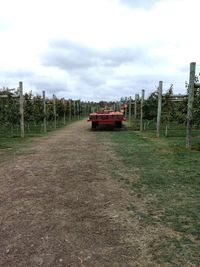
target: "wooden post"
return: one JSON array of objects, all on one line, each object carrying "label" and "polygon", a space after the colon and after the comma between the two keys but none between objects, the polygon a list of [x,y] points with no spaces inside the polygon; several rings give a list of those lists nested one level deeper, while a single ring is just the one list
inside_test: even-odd
[{"label": "wooden post", "polygon": [[43,107],[44,117],[43,121],[44,133],[48,132],[47,131],[47,120],[46,122],[47,117],[46,106],[45,91],[43,91]]},{"label": "wooden post", "polygon": [[84,114],[86,118],[87,115],[87,102],[85,102],[84,105]]},{"label": "wooden post", "polygon": [[81,119],[83,115],[84,117],[84,104],[83,101],[82,103],[80,99],[80,117]]},{"label": "wooden post", "polygon": [[80,99],[79,101],[79,119],[81,119],[82,109],[82,104]]},{"label": "wooden post", "polygon": [[84,102],[81,102],[80,100],[80,117],[81,119],[83,115],[84,117],[84,111],[85,113],[84,109],[85,111],[85,106]]},{"label": "wooden post", "polygon": [[192,129],[193,111],[194,93],[194,88],[195,76],[196,64],[197,63],[193,62],[191,63],[190,64],[190,73],[189,78],[188,93],[188,97],[187,114],[187,119],[186,136],[186,148],[191,149],[192,143]]},{"label": "wooden post", "polygon": [[89,102],[86,102],[86,115],[88,116],[90,112],[90,106]]},{"label": "wooden post", "polygon": [[57,96],[53,95],[53,104],[54,118],[54,128],[56,129],[57,124],[56,115],[56,97]]},{"label": "wooden post", "polygon": [[126,106],[125,111],[125,117],[127,120],[127,112],[128,114],[127,110],[128,106],[127,108],[127,97],[125,97],[125,102]]},{"label": "wooden post", "polygon": [[84,103],[80,101],[80,119],[83,115],[84,117]]},{"label": "wooden post", "polygon": [[161,81],[159,81],[158,94],[158,103],[157,118],[157,131],[156,135],[158,139],[160,136],[160,129],[161,115],[162,99],[162,92],[163,82]]},{"label": "wooden post", "polygon": [[69,119],[71,122],[72,118],[72,101],[73,100],[69,99]]},{"label": "wooden post", "polygon": [[89,115],[92,111],[92,105],[90,101],[89,104]]},{"label": "wooden post", "polygon": [[131,124],[131,116],[132,118],[131,114],[132,110],[131,109],[131,102],[132,100],[130,95],[129,102],[129,127]]},{"label": "wooden post", "polygon": [[83,113],[83,106],[81,100],[79,100],[79,118],[80,120]]},{"label": "wooden post", "polygon": [[63,108],[64,112],[63,117],[63,123],[65,126],[66,122],[66,110],[65,99],[63,98],[62,100],[63,104]]},{"label": "wooden post", "polygon": [[143,112],[144,98],[145,91],[143,88],[142,92],[141,101],[141,109],[140,116],[141,114],[140,119],[140,132],[144,131],[143,130]]},{"label": "wooden post", "polygon": [[79,99],[77,102],[77,118],[79,121],[80,117],[80,108]]},{"label": "wooden post", "polygon": [[76,101],[74,99],[74,112],[73,116],[74,114],[74,120],[76,116]]},{"label": "wooden post", "polygon": [[20,81],[19,84],[20,101],[20,126],[21,132],[21,136],[23,139],[25,135],[24,128],[24,116],[23,101],[23,82]]},{"label": "wooden post", "polygon": [[136,122],[137,116],[137,106],[138,94],[135,94],[135,98],[134,109],[134,119]]},{"label": "wooden post", "polygon": [[88,117],[90,110],[90,106],[89,102],[86,102],[86,114]]},{"label": "wooden post", "polygon": [[87,114],[87,102],[84,102],[84,115],[86,118]]}]

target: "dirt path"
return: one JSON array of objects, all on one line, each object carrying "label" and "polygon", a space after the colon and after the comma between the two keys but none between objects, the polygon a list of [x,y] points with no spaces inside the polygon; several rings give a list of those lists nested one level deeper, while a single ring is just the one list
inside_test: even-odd
[{"label": "dirt path", "polygon": [[106,160],[109,160],[109,152],[107,147],[97,139],[96,133],[89,130],[89,126],[83,122],[77,122],[48,136],[37,140],[9,162],[0,164],[0,266],[24,267],[39,266],[71,266],[75,267],[82,266],[88,267],[137,266],[148,266],[145,239],[139,238],[141,229],[131,218],[126,208],[129,202],[129,192],[111,177],[106,168]]}]

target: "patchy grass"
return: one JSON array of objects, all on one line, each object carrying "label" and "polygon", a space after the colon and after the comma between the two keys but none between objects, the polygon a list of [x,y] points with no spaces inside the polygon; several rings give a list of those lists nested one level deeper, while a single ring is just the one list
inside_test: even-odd
[{"label": "patchy grass", "polygon": [[[31,124],[30,125],[29,129],[25,128],[25,138],[21,138],[20,135],[20,131],[19,127],[17,127],[13,129],[12,130],[5,127],[0,127],[0,156],[1,162],[6,160],[10,158],[10,156],[14,156],[17,154],[22,153],[19,151],[22,151],[32,140],[32,138],[45,136],[49,134],[51,132],[55,130],[54,126],[54,122],[48,122],[47,131],[47,133],[43,133],[43,130],[41,125],[37,125]],[[56,129],[64,127],[62,119],[57,122],[57,127]],[[67,122],[66,126],[72,122]],[[29,152],[33,154],[33,151]]]},{"label": "patchy grass", "polygon": [[[117,175],[122,165],[117,167],[113,160],[113,175],[124,183],[130,188],[138,200],[136,203],[131,203],[127,208],[133,216],[137,217],[143,225],[162,225],[169,230],[169,235],[163,236],[153,244],[151,244],[150,249],[151,253],[159,264],[167,263],[173,266],[195,266],[200,266],[200,167],[200,152],[196,150],[189,151],[185,149],[185,136],[181,130],[177,131],[178,134],[171,134],[168,138],[164,138],[162,133],[160,140],[155,138],[155,132],[149,131],[142,134],[132,131],[131,129],[118,132],[107,132],[103,134],[112,141],[113,148],[126,169],[123,173],[132,171],[136,173],[138,178],[134,180],[122,175]],[[195,132],[194,144],[198,144],[200,132]]]},{"label": "patchy grass", "polygon": [[11,156],[15,156],[17,152],[18,151],[19,151],[26,146],[31,142],[31,139],[26,137],[26,138],[23,139],[19,137],[14,136],[12,137],[0,137],[0,162],[2,162],[9,159]]}]

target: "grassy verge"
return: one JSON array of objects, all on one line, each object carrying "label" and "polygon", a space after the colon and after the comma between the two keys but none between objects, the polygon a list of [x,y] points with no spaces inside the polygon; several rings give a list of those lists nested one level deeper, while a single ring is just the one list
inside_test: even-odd
[{"label": "grassy verge", "polygon": [[[64,127],[76,120],[68,121],[64,126],[63,124],[63,120],[59,120],[58,122],[57,120],[57,128],[55,129],[54,122],[48,122],[47,129],[47,133],[44,133],[41,125],[29,124],[29,129],[25,128],[25,138],[21,138],[20,135],[20,131],[19,127],[16,128],[11,130],[7,128],[4,128],[0,127],[0,162],[2,162],[21,152],[26,146],[32,142],[33,138],[38,137],[46,136],[53,131],[60,128]],[[30,151],[30,153],[35,153],[32,151]]]},{"label": "grassy verge", "polygon": [[[167,263],[171,266],[200,266],[200,167],[200,152],[196,150],[188,151],[185,148],[185,136],[180,132],[173,135],[167,138],[161,137],[159,140],[154,137],[156,134],[150,131],[142,134],[128,130],[119,132],[105,132],[104,135],[112,141],[112,146],[125,168],[124,173],[130,175],[118,175],[119,167],[113,166],[113,175],[117,178],[125,183],[131,189],[138,200],[136,203],[130,203],[128,209],[132,215],[137,217],[144,226],[149,225],[160,225],[168,229],[168,234],[162,236],[150,245],[149,249],[155,260],[159,264]],[[197,132],[195,142],[198,143],[198,134]],[[131,172],[135,174],[136,179],[132,178]]]}]

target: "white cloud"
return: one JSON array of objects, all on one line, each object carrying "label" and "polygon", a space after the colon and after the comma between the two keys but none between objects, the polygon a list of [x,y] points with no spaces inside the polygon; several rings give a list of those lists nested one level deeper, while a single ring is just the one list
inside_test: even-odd
[{"label": "white cloud", "polygon": [[200,2],[196,0],[157,0],[149,1],[143,0],[139,1],[121,0],[39,0],[8,0],[1,3],[0,26],[0,86],[17,86],[19,80],[23,79],[25,83],[25,88],[37,91],[44,87],[50,94],[55,87],[55,93],[68,97],[73,97],[91,100],[120,97],[126,94],[134,94],[144,88],[148,91],[154,89],[159,80],[163,79],[167,86],[170,82],[174,83],[176,92],[184,90],[182,85],[188,78],[188,66],[191,61],[198,61],[199,48],[200,42],[198,36],[198,21]]}]

